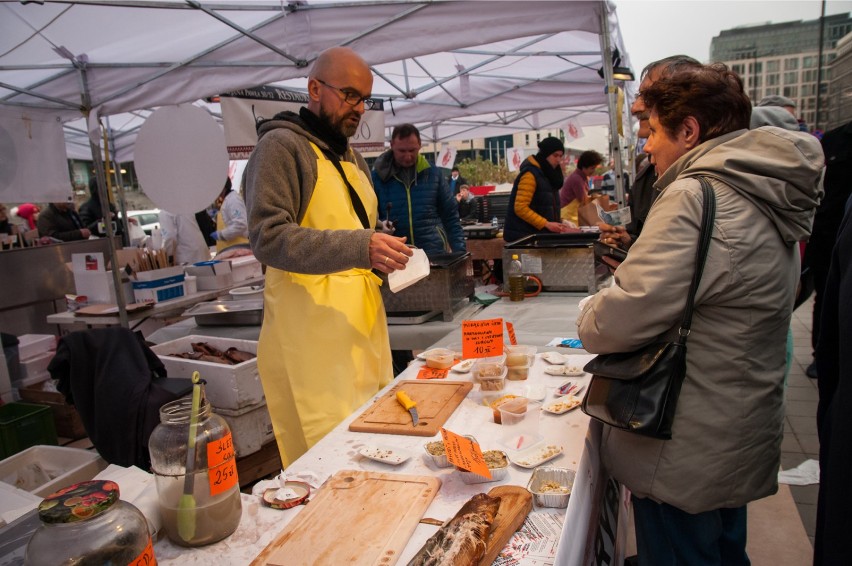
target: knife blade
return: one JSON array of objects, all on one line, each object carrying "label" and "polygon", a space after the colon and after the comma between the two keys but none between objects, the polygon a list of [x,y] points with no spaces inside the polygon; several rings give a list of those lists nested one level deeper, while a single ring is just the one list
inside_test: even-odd
[{"label": "knife blade", "polygon": [[419,419],[418,413],[416,408],[416,404],[404,391],[400,390],[396,392],[396,397],[399,403],[411,414],[413,426],[417,426]]}]

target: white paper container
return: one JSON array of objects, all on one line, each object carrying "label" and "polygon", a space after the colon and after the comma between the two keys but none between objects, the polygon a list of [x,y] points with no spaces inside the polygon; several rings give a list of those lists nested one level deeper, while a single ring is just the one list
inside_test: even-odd
[{"label": "white paper container", "polygon": [[[573,488],[576,471],[565,468],[545,467],[540,467],[535,469],[526,488],[533,494],[535,503],[540,507],[561,508],[563,509],[567,507],[570,497],[570,492]],[[553,481],[569,488],[569,493],[561,493],[541,492],[541,486],[547,481]]]},{"label": "white paper container", "polygon": [[195,342],[205,342],[214,347],[223,351],[231,347],[257,354],[257,341],[235,339],[196,335],[191,335],[151,347],[152,351],[162,360],[170,377],[191,377],[193,371],[198,370],[207,383],[205,389],[208,400],[215,407],[225,409],[238,409],[257,404],[264,400],[263,388],[259,377],[256,358],[236,365],[227,365],[210,362],[172,357],[167,354],[187,352],[192,351],[191,344]]},{"label": "white paper container", "polygon": [[213,412],[221,416],[227,421],[232,433],[236,456],[241,457],[258,452],[263,445],[274,440],[274,433],[270,416],[265,400],[260,403],[233,410],[213,406]]},{"label": "white paper container", "polygon": [[90,480],[108,465],[95,450],[84,450],[75,448],[55,446],[37,445],[29,448],[0,461],[0,481],[43,498],[65,487],[78,482]]}]

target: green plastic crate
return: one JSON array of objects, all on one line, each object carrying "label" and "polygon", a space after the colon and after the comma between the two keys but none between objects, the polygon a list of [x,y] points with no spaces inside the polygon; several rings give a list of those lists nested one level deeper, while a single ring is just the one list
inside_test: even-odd
[{"label": "green plastic crate", "polygon": [[4,459],[34,445],[57,445],[58,441],[52,414],[50,407],[42,405],[18,402],[13,402],[0,406],[0,459]]}]

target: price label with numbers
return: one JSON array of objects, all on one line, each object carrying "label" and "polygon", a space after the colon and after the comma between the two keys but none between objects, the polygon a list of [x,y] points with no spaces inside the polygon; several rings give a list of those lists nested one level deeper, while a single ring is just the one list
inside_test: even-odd
[{"label": "price label with numbers", "polygon": [[426,367],[422,367],[418,373],[416,379],[444,379],[447,377],[449,370],[447,369],[439,369]]},{"label": "price label with numbers", "polygon": [[503,353],[503,318],[485,320],[466,320],[462,322],[462,347],[464,359],[498,356]]},{"label": "price label with numbers", "polygon": [[208,472],[210,491],[211,496],[227,491],[237,484],[238,480],[232,434],[228,434],[217,440],[207,443]]}]

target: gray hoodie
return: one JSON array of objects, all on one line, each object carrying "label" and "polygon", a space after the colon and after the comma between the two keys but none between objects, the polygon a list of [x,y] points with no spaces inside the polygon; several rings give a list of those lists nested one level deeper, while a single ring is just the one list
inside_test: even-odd
[{"label": "gray hoodie", "polygon": [[703,198],[697,176],[707,176],[715,190],[717,207],[713,233],[704,273],[697,291],[691,332],[687,344],[687,371],[675,415],[672,439],[664,442],[605,427],[602,443],[602,460],[607,469],[636,495],[664,502],[690,513],[740,506],[775,492],[783,431],[783,383],[786,339],[799,272],[798,242],[809,234],[814,213],[822,193],[819,184],[824,160],[819,142],[809,135],[766,126],[752,131],[740,130],[703,143],[677,160],[656,182],[661,194],[652,207],[644,230],[615,274],[615,285],[594,295],[578,318],[579,335],[588,351],[596,353],[629,352],[651,343],[676,337],[694,267]]}]

